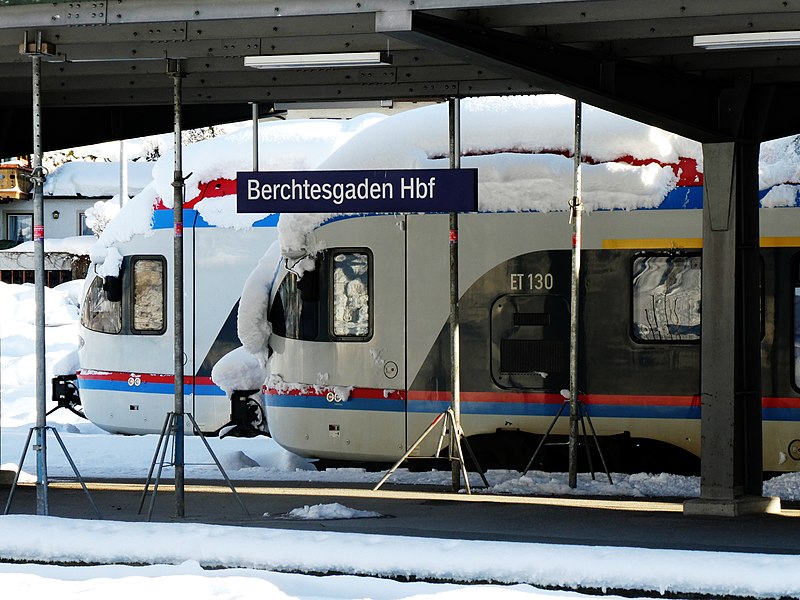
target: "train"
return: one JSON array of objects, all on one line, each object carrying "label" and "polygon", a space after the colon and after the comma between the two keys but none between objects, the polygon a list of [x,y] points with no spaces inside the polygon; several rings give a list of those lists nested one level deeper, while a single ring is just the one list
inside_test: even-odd
[{"label": "train", "polygon": [[[330,215],[292,228],[290,216],[282,215],[283,227],[293,233],[283,243],[284,258],[270,293],[270,375],[262,390],[271,437],[288,451],[326,463],[393,464],[450,405],[449,215],[443,214]],[[699,473],[700,435],[700,363],[701,313],[715,308],[701,305],[702,243],[702,156],[699,148],[656,161],[618,151],[615,160],[599,160],[621,123],[596,117],[584,179],[591,210],[584,219],[579,297],[578,391],[610,470],[621,472]],[[459,215],[460,412],[465,435],[481,467],[524,469],[550,425],[555,425],[532,468],[565,470],[569,418],[556,418],[569,384],[570,297],[572,229],[568,218],[570,162],[568,142],[550,145],[545,152],[522,152],[507,140],[501,153],[483,152],[473,145],[461,165],[479,168],[481,212]],[[761,221],[763,343],[763,461],[765,473],[800,469],[800,215],[792,167],[779,176],[781,161],[798,162],[794,138],[762,149],[763,177]],[[379,139],[394,139],[388,119],[356,140],[363,148],[344,148],[321,165],[340,169],[342,155],[363,153],[368,169],[381,166],[371,159],[370,134],[380,155]],[[662,173],[675,176],[644,202],[634,188]],[[439,436],[428,436],[409,459],[434,457]],[[519,174],[541,171],[563,173],[562,185],[546,174],[538,182],[520,181]],[[520,187],[534,210],[518,212]],[[551,210],[553,193],[561,198],[561,209]],[[410,128],[397,122],[398,138]],[[441,154],[422,164],[443,163]],[[646,129],[631,139],[647,140]],[[592,128],[592,112],[583,126]],[[470,130],[463,135],[469,148]]]},{"label": "train", "polygon": [[[281,446],[318,464],[392,464],[450,404],[449,291],[449,220],[447,214],[277,214],[233,232],[239,238],[212,246],[218,256],[247,247],[247,260],[236,267],[239,284],[196,262],[192,273],[194,356],[187,361],[188,385],[196,385],[218,358],[239,344],[268,369],[258,398],[270,436]],[[703,173],[699,143],[590,107],[585,107],[583,197],[585,206],[579,312],[579,392],[611,470],[697,473],[700,442],[700,368]],[[561,469],[568,419],[555,419],[568,383],[571,228],[568,217],[572,178],[573,102],[559,96],[464,99],[462,106],[462,166],[478,169],[479,212],[459,215],[459,288],[462,426],[482,468],[523,468],[552,422],[556,424],[535,468]],[[764,471],[796,471],[800,466],[800,212],[797,197],[798,140],[791,138],[762,145],[761,217],[762,253]],[[108,431],[136,433],[156,432],[172,402],[171,374],[162,367],[171,361],[169,309],[159,333],[137,332],[124,323],[120,335],[97,333],[83,325],[80,384],[86,415]],[[322,170],[448,167],[447,107],[435,104],[370,122],[332,146],[313,168]],[[215,392],[213,417],[202,417],[207,395],[186,389],[204,432],[214,434],[230,415],[224,391]],[[240,167],[215,170],[206,180],[228,201]],[[138,252],[159,258],[170,271],[167,226],[159,250],[151,244],[157,231],[142,237]],[[133,272],[134,251],[119,243],[123,280]],[[430,458],[437,453],[434,436],[417,447],[411,458]],[[202,236],[223,228],[197,230],[197,251],[206,252]],[[86,287],[104,288],[107,278],[100,275]],[[160,372],[162,389],[144,376]],[[226,352],[208,352],[227,338]],[[93,400],[85,395],[99,381]]]},{"label": "train", "polygon": [[[125,205],[100,236],[93,249],[81,307],[79,331],[79,368],[77,379],[80,402],[88,419],[107,432],[126,434],[158,433],[174,404],[174,339],[173,308],[174,236],[172,198],[172,155],[169,151],[153,166],[153,181]],[[216,435],[231,422],[231,396],[236,382],[214,381],[213,369],[224,358],[241,346],[237,330],[239,300],[245,281],[277,237],[278,215],[237,215],[235,209],[235,169],[252,160],[252,136],[250,128],[245,126],[225,135],[185,146],[182,166],[187,174],[183,216],[184,272],[184,404],[204,434]],[[380,116],[369,115],[348,122],[336,119],[297,119],[259,123],[259,162],[264,169],[312,169],[344,140]],[[240,397],[253,429],[266,432],[258,383],[252,396]]]}]

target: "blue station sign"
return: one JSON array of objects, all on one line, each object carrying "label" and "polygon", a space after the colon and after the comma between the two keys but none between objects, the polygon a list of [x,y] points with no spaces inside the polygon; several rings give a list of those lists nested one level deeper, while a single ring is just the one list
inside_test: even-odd
[{"label": "blue station sign", "polygon": [[408,169],[402,170],[288,171],[264,172],[237,172],[237,213],[382,213],[477,212],[477,169],[432,169],[426,170]]}]

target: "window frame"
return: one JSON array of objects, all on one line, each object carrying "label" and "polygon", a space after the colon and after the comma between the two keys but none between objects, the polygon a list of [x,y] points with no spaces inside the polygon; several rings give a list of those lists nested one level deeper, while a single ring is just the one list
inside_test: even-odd
[{"label": "window frame", "polygon": [[[342,342],[368,342],[374,337],[374,314],[375,306],[374,283],[374,256],[371,249],[363,247],[338,247],[327,249],[323,260],[328,263],[326,271],[328,308],[328,336],[331,341]],[[335,257],[341,254],[364,254],[367,258],[367,289],[369,305],[368,310],[368,329],[366,335],[339,335],[334,332],[334,300],[335,290],[334,275],[336,262]]]},{"label": "window frame", "polygon": [[789,301],[791,313],[791,329],[790,333],[791,345],[791,352],[790,367],[791,375],[790,379],[792,388],[796,391],[800,391],[800,343],[800,303],[800,252],[791,258],[791,283],[790,290],[792,294]]},{"label": "window frame", "polygon": [[10,234],[12,230],[11,226],[11,222],[12,218],[23,217],[29,217],[31,225],[31,237],[22,241],[17,241],[16,237],[12,239],[18,244],[33,240],[33,222],[34,220],[32,212],[9,212],[5,214],[6,218],[6,239],[12,240]]},{"label": "window frame", "polygon": [[[87,235],[94,235],[94,231],[90,229],[86,223],[86,215],[85,210],[78,213],[78,236]],[[86,230],[88,233],[83,232]]]},{"label": "window frame", "polygon": [[[165,333],[167,329],[167,295],[168,291],[167,282],[167,262],[165,257],[160,255],[134,255],[129,258],[129,263],[125,269],[127,273],[130,273],[130,278],[127,284],[129,286],[128,303],[127,310],[123,310],[123,320],[127,326],[126,328],[129,333],[135,335],[161,335]],[[138,329],[135,325],[136,291],[135,279],[136,273],[136,264],[141,261],[151,261],[161,263],[161,306],[162,324],[159,329]]]}]

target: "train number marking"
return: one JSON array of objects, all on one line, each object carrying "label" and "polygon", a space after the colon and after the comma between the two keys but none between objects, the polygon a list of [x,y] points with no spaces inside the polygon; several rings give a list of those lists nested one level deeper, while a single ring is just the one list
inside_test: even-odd
[{"label": "train number marking", "polygon": [[554,285],[554,279],[552,273],[512,273],[510,276],[510,289],[513,291],[532,291],[551,290]]}]

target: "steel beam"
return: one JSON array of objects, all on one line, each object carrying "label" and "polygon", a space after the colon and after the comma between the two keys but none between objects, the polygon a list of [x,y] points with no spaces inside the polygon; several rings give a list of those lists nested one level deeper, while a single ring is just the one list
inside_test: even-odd
[{"label": "steel beam", "polygon": [[440,51],[461,62],[485,66],[489,69],[580,100],[598,107],[701,141],[723,141],[731,138],[730,132],[719,132],[718,98],[723,84],[706,80],[700,77],[623,60],[597,52],[587,51],[421,13],[407,12],[410,27],[404,27],[398,15],[387,13],[377,15],[375,28],[393,37]]}]

